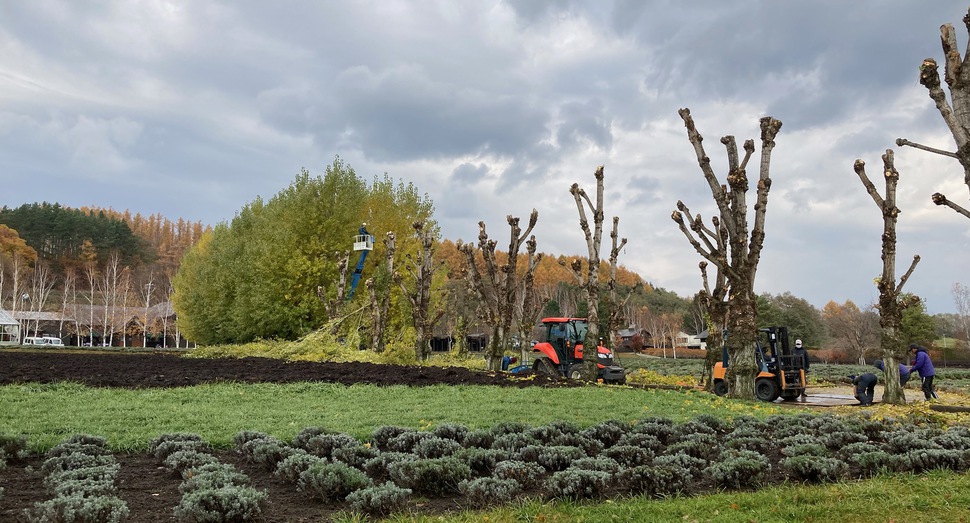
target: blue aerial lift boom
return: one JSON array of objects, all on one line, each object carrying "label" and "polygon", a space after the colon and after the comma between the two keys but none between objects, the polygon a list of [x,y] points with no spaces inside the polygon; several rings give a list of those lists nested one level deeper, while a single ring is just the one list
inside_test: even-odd
[{"label": "blue aerial lift boom", "polygon": [[362,223],[354,240],[354,251],[360,251],[361,253],[353,274],[351,284],[346,300],[351,300],[359,283],[367,255],[374,247],[374,236],[370,235],[366,229],[366,223]]}]

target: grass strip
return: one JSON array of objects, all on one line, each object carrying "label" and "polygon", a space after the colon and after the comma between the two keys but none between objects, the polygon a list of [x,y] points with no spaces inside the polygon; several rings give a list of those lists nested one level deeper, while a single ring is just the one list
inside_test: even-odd
[{"label": "grass strip", "polygon": [[629,421],[659,415],[679,422],[706,413],[730,418],[742,415],[764,416],[783,411],[779,407],[759,402],[739,402],[704,393],[618,387],[550,388],[512,388],[488,386],[437,386],[421,387],[358,385],[349,386],[320,383],[280,384],[252,384],[224,383],[182,388],[129,390],[92,388],[72,383],[11,385],[0,387],[0,433],[27,435],[31,449],[46,450],[70,435],[81,433],[104,436],[113,450],[135,451],[146,449],[148,441],[164,433],[195,432],[215,446],[230,446],[232,436],[240,430],[257,430],[288,440],[305,427],[320,427],[364,438],[380,425],[430,429],[442,423],[457,423],[473,428],[488,428],[507,420],[539,425],[558,420],[570,421],[584,427],[611,419]]},{"label": "grass strip", "polygon": [[[904,474],[878,477],[869,480],[819,485],[780,485],[749,492],[731,492],[693,497],[656,500],[639,497],[601,502],[550,502],[528,501],[489,511],[430,516],[400,515],[389,518],[385,523],[466,523],[486,521],[490,523],[519,523],[525,521],[549,523],[602,522],[682,522],[741,523],[810,522],[869,523],[875,521],[892,521],[918,523],[967,522],[967,508],[970,504],[970,475],[938,471],[917,476]],[[363,521],[354,515],[343,515],[334,520],[339,523]]]}]

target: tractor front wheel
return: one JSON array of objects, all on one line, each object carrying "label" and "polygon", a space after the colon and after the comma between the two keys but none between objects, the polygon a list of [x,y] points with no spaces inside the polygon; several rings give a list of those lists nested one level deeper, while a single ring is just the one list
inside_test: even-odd
[{"label": "tractor front wheel", "polygon": [[755,390],[757,398],[762,401],[771,402],[775,401],[779,396],[779,389],[777,383],[771,379],[761,378],[756,381]]},{"label": "tractor front wheel", "polygon": [[568,377],[575,380],[581,380],[583,377],[583,364],[573,364],[569,370]]},{"label": "tractor front wheel", "polygon": [[548,358],[540,358],[535,361],[533,369],[537,374],[552,377],[560,377],[560,375],[554,364]]}]

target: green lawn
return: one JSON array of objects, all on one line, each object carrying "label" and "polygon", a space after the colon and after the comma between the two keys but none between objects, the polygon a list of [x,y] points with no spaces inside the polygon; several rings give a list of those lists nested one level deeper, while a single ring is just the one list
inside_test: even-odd
[{"label": "green lawn", "polygon": [[[232,436],[242,430],[258,430],[288,440],[305,427],[320,427],[365,438],[378,426],[389,425],[427,429],[446,423],[458,423],[473,428],[487,428],[508,420],[539,425],[562,419],[585,427],[610,419],[629,421],[658,415],[680,422],[704,413],[726,418],[800,412],[803,407],[731,400],[700,392],[598,386],[577,389],[515,388],[459,386],[408,387],[349,386],[316,383],[280,385],[219,384],[175,389],[118,390],[90,388],[75,384],[45,385],[41,384],[0,386],[0,434],[26,435],[32,450],[44,450],[77,433],[105,436],[114,450],[145,450],[150,440],[164,433],[195,432],[216,446],[229,447]],[[813,486],[784,484],[749,492],[732,492],[688,498],[653,500],[641,498],[621,499],[598,503],[524,502],[490,511],[427,517],[397,516],[390,521],[460,522],[689,521],[745,522],[802,521],[966,521],[970,516],[970,478],[964,474],[936,472],[917,476],[903,474],[858,481]],[[363,521],[352,515],[343,515],[337,521]]]},{"label": "green lawn", "polygon": [[[429,523],[504,523],[541,522],[545,523],[600,522],[780,523],[803,522],[871,523],[876,522],[937,523],[962,523],[967,521],[970,502],[970,476],[951,472],[935,472],[918,476],[910,475],[884,476],[864,481],[810,486],[781,485],[764,488],[754,492],[729,492],[698,497],[655,500],[639,497],[602,503],[529,502],[486,512],[469,512],[447,516],[398,516],[387,520],[396,523],[408,522]],[[349,515],[340,521],[359,521]]]},{"label": "green lawn", "polygon": [[305,384],[215,384],[187,388],[130,390],[90,388],[75,384],[43,385],[15,385],[0,387],[0,433],[26,435],[32,448],[42,450],[56,445],[65,437],[82,432],[107,437],[111,447],[120,450],[140,450],[161,433],[196,432],[216,446],[230,446],[231,437],[240,430],[257,430],[288,440],[305,427],[320,427],[365,438],[381,424],[427,429],[443,423],[458,423],[474,428],[487,428],[504,421],[517,421],[537,425],[563,419],[585,427],[610,419],[629,421],[652,416],[665,416],[679,422],[705,413],[729,416],[748,414],[759,416],[780,412],[780,407],[760,403],[736,402],[698,391],[684,392],[616,387],[556,388],[524,387],[435,386],[418,388],[311,383]]}]

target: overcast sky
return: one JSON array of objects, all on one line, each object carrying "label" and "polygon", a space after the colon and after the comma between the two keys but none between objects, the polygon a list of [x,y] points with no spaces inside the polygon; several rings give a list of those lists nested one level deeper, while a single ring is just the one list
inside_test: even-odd
[{"label": "overcast sky", "polygon": [[[366,180],[382,174],[414,183],[431,197],[445,238],[475,241],[480,219],[502,247],[508,243],[507,214],[526,218],[533,207],[540,211],[536,234],[540,252],[584,255],[586,249],[569,189],[574,181],[593,193],[595,167],[606,166],[606,215],[620,217],[620,234],[630,240],[619,261],[655,285],[688,297],[699,289],[698,257],[670,217],[678,198],[709,221],[714,205],[677,111],[689,107],[721,181],[727,165],[721,136],[759,140],[758,118],[769,115],[783,121],[772,161],[765,247],[756,284],[758,293],[793,293],[820,308],[831,300],[868,305],[878,298],[872,279],[880,274],[881,215],[852,170],[854,159],[862,158],[881,192],[881,154],[894,147],[899,183],[898,273],[905,271],[915,253],[923,258],[906,289],[925,298],[930,313],[955,311],[952,284],[970,284],[970,222],[949,209],[933,205],[929,196],[938,190],[966,206],[968,191],[956,161],[893,145],[898,136],[952,151],[953,141],[917,76],[923,58],[942,60],[938,26],[953,22],[963,48],[968,2],[940,1],[566,1],[247,1],[243,0],[125,1],[30,0],[0,2],[0,206],[47,201],[73,207],[91,205],[214,224],[228,220],[258,196],[269,198],[287,186],[303,166],[319,176],[338,154]],[[348,224],[348,243],[358,224]]]}]

